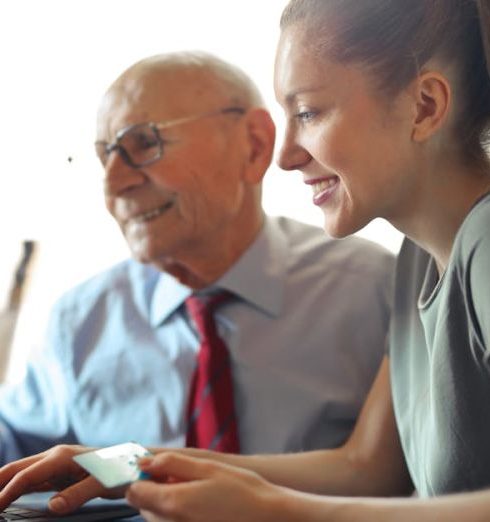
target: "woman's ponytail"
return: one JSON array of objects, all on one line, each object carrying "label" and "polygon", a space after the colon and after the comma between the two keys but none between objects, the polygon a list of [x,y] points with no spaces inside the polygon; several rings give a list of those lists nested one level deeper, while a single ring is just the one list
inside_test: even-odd
[{"label": "woman's ponytail", "polygon": [[479,16],[482,41],[488,75],[490,76],[490,0],[476,0]]}]

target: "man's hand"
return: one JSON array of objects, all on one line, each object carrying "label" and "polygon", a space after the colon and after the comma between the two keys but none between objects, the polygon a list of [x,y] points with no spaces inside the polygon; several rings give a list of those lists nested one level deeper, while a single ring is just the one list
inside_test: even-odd
[{"label": "man's hand", "polygon": [[78,446],[60,445],[38,454],[8,464],[0,469],[0,510],[2,510],[23,494],[38,491],[47,491],[54,490],[59,492],[49,501],[49,508],[56,513],[61,514],[72,511],[94,497],[102,496],[108,498],[116,498],[123,495],[122,489],[106,490],[102,485],[89,475],[73,460],[72,456],[88,451],[93,448]]}]

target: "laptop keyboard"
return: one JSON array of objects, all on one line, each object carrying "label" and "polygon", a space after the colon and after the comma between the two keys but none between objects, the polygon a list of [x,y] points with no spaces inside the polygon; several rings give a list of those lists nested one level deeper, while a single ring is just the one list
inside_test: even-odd
[{"label": "laptop keyboard", "polygon": [[56,515],[47,509],[47,503],[48,495],[34,494],[26,495],[0,513],[0,522],[15,522],[19,521],[40,522],[48,522],[52,521],[61,522],[92,522],[106,520],[115,520],[121,518],[130,518],[136,516],[138,512],[123,501],[112,500],[94,499],[74,512],[64,515]]},{"label": "laptop keyboard", "polygon": [[38,510],[22,508],[14,507],[11,506],[6,508],[0,515],[0,521],[6,521],[21,520],[37,518],[46,516],[46,513]]}]

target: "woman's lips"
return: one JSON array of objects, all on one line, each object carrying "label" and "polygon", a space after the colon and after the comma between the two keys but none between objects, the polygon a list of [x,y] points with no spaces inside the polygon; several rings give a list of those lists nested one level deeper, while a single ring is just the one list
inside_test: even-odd
[{"label": "woman's lips", "polygon": [[323,204],[332,197],[333,194],[336,190],[339,184],[339,176],[332,176],[327,178],[315,179],[306,180],[305,183],[311,186],[313,191],[313,203],[318,206]]}]

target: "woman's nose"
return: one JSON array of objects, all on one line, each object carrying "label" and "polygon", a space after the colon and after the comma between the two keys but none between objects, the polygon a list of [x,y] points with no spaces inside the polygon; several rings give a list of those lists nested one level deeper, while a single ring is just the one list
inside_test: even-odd
[{"label": "woman's nose", "polygon": [[302,167],[310,161],[311,156],[305,148],[299,144],[293,133],[288,130],[286,130],[283,141],[278,154],[276,161],[280,168],[287,171],[297,170],[301,170]]}]

